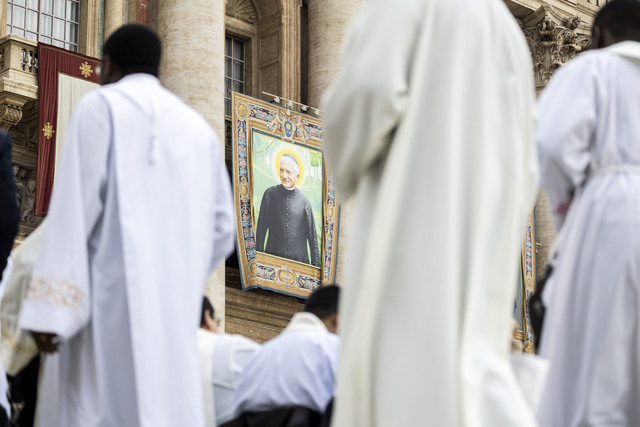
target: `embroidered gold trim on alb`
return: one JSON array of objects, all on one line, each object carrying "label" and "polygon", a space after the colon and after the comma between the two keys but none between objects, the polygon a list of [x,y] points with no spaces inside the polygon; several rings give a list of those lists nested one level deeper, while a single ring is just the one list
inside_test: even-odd
[{"label": "embroidered gold trim on alb", "polygon": [[55,305],[65,306],[74,311],[78,311],[80,304],[85,296],[85,291],[65,280],[54,282],[40,278],[33,278],[30,283],[26,298],[29,300],[43,300]]}]

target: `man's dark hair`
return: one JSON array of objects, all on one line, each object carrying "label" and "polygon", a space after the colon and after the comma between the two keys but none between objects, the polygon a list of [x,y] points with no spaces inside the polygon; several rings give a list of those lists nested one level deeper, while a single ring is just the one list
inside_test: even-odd
[{"label": "man's dark hair", "polygon": [[640,0],[612,0],[600,9],[594,20],[593,27],[597,27],[602,31],[606,31],[618,41],[630,40],[635,41],[640,41]]},{"label": "man's dark hair", "polygon": [[127,24],[116,30],[108,39],[105,43],[103,49],[103,56],[109,56],[112,62],[120,71],[124,75],[139,73],[144,73],[158,76],[159,67],[162,49],[160,40],[157,34],[152,30],[144,26],[136,24]]},{"label": "man's dark hair", "polygon": [[212,319],[215,317],[215,311],[213,306],[209,299],[205,296],[202,301],[201,319],[200,323],[200,327],[204,327],[206,326],[205,317],[206,312],[209,312]]},{"label": "man's dark hair", "polygon": [[322,286],[312,293],[310,297],[307,300],[304,309],[305,312],[309,312],[315,315],[322,320],[327,318],[334,314],[338,313],[338,308],[340,289],[338,285],[332,285],[328,286]]}]

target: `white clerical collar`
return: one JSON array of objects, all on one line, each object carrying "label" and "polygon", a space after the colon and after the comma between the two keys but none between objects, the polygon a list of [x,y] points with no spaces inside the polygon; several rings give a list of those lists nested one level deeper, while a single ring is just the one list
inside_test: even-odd
[{"label": "white clerical collar", "polygon": [[301,331],[305,331],[328,332],[327,328],[321,320],[315,315],[311,313],[307,312],[300,312],[295,314],[283,332]]},{"label": "white clerical collar", "polygon": [[292,191],[296,189],[296,187],[294,186],[290,188],[288,188],[283,185],[282,186],[282,187],[289,191]]},{"label": "white clerical collar", "polygon": [[622,56],[637,60],[640,60],[640,43],[633,41],[624,41],[612,45],[605,48],[604,49],[615,53]]}]

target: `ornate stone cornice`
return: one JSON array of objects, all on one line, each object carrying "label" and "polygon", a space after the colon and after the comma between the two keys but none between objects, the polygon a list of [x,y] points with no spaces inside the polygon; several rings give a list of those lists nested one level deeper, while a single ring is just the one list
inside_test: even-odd
[{"label": "ornate stone cornice", "polygon": [[545,5],[522,20],[521,25],[532,53],[536,88],[540,89],[546,86],[556,69],[575,57],[579,53],[587,49],[591,43],[590,37],[577,32],[582,20],[577,16],[561,17],[551,6]]},{"label": "ornate stone cornice", "polygon": [[42,218],[35,216],[34,211],[35,195],[36,177],[35,164],[33,168],[27,168],[14,164],[14,177],[16,182],[18,203],[21,211],[21,216],[19,226],[19,233],[25,236],[29,234],[42,222]]},{"label": "ornate stone cornice", "polygon": [[9,91],[5,90],[0,92],[0,126],[8,131],[13,126],[17,125],[21,120],[23,116],[23,107],[29,100],[28,98],[20,94],[13,93]]},{"label": "ornate stone cornice", "polygon": [[0,105],[0,126],[6,130],[7,130],[12,126],[14,126],[18,124],[22,118],[22,105],[17,105],[7,102]]}]

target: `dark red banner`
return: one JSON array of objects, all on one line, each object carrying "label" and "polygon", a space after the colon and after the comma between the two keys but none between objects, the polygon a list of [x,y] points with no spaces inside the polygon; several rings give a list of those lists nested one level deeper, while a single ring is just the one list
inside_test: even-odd
[{"label": "dark red banner", "polygon": [[46,44],[38,44],[38,100],[39,128],[35,204],[35,215],[45,216],[48,209],[54,178],[57,117],[58,107],[57,103],[58,97],[58,74],[64,74],[98,83],[99,78],[96,72],[96,66],[100,64],[100,60]]}]

